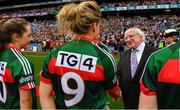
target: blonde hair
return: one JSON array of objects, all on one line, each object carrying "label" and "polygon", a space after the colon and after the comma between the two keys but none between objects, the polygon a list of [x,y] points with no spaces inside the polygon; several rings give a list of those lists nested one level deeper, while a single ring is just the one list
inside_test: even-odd
[{"label": "blonde hair", "polygon": [[67,19],[66,21],[67,17],[67,13],[70,12],[68,11],[77,5],[73,3],[70,4],[67,4],[62,8],[61,9],[56,17],[58,22],[58,28],[59,26],[58,31],[58,33],[61,35],[63,35],[69,31],[67,24]]},{"label": "blonde hair", "polygon": [[[101,18],[101,14],[100,9],[96,2],[92,1],[85,1],[87,2],[82,2],[79,4],[75,4],[73,3],[65,5],[59,12],[58,16],[57,14],[58,24],[58,29],[60,33],[60,34],[64,34],[65,31],[66,32],[71,31],[72,33],[79,34],[85,34],[89,31],[91,26],[95,23],[98,23]],[[64,33],[62,30],[65,30]]]}]

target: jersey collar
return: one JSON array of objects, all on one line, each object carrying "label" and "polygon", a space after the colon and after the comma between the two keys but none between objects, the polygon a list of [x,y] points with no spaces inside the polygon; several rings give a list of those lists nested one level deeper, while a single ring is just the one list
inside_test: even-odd
[{"label": "jersey collar", "polygon": [[84,40],[92,42],[96,44],[99,44],[99,40],[95,40],[90,37],[86,36],[76,36],[73,38],[78,39]]},{"label": "jersey collar", "polygon": [[21,49],[15,46],[8,46],[5,48],[12,48],[17,50],[21,50]]}]

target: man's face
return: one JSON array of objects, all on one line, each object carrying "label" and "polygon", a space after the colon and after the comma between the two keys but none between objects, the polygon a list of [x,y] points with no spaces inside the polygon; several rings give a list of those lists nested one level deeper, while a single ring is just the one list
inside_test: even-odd
[{"label": "man's face", "polygon": [[176,40],[172,37],[165,37],[164,40],[165,40],[165,44],[169,45],[170,44],[174,42]]},{"label": "man's face", "polygon": [[125,34],[124,39],[128,47],[134,49],[132,48],[137,48],[143,41],[142,35],[141,37],[138,32],[136,32],[138,31],[134,29],[130,29],[126,31]]}]

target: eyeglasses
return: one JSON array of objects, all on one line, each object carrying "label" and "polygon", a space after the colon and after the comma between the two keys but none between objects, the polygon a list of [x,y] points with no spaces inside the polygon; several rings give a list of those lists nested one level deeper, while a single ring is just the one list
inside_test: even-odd
[{"label": "eyeglasses", "polygon": [[139,34],[137,33],[135,34],[127,35],[123,38],[126,40],[129,38],[130,39]]}]

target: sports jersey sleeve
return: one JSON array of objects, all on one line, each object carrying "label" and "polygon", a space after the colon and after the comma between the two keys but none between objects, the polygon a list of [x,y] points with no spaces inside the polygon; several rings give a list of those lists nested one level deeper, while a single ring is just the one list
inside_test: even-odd
[{"label": "sports jersey sleeve", "polygon": [[105,50],[104,51],[105,55],[106,53],[106,57],[103,58],[102,63],[104,69],[105,79],[105,87],[111,95],[112,92],[113,93],[118,90],[117,79],[116,74],[115,76],[116,68],[116,64],[112,55],[110,54]]},{"label": "sports jersey sleeve", "polygon": [[52,83],[51,76],[52,71],[48,71],[51,70],[55,69],[54,68],[53,66],[55,66],[53,62],[53,65],[51,62],[55,61],[54,60],[52,56],[52,55],[55,50],[54,48],[54,50],[50,52],[46,58],[45,57],[44,64],[42,70],[40,74],[41,74],[40,77],[40,81],[47,84],[51,84]]},{"label": "sports jersey sleeve", "polygon": [[20,63],[17,63],[17,65],[14,65],[13,70],[14,70],[13,74],[14,73],[17,75],[15,79],[17,83],[19,88],[22,89],[30,89],[35,88],[35,84],[34,73],[34,68],[32,63],[27,60],[28,59],[22,56],[20,57],[22,58],[19,58]]},{"label": "sports jersey sleeve", "polygon": [[157,74],[158,74],[156,70],[158,69],[156,69],[158,65],[155,60],[153,56],[154,55],[152,55],[147,62],[146,66],[145,66],[142,78],[140,82],[140,86],[141,92],[142,92],[146,95],[154,95],[156,94]]},{"label": "sports jersey sleeve", "polygon": [[99,45],[99,47],[100,47],[108,52],[109,52],[108,48],[105,44],[101,42]]}]

